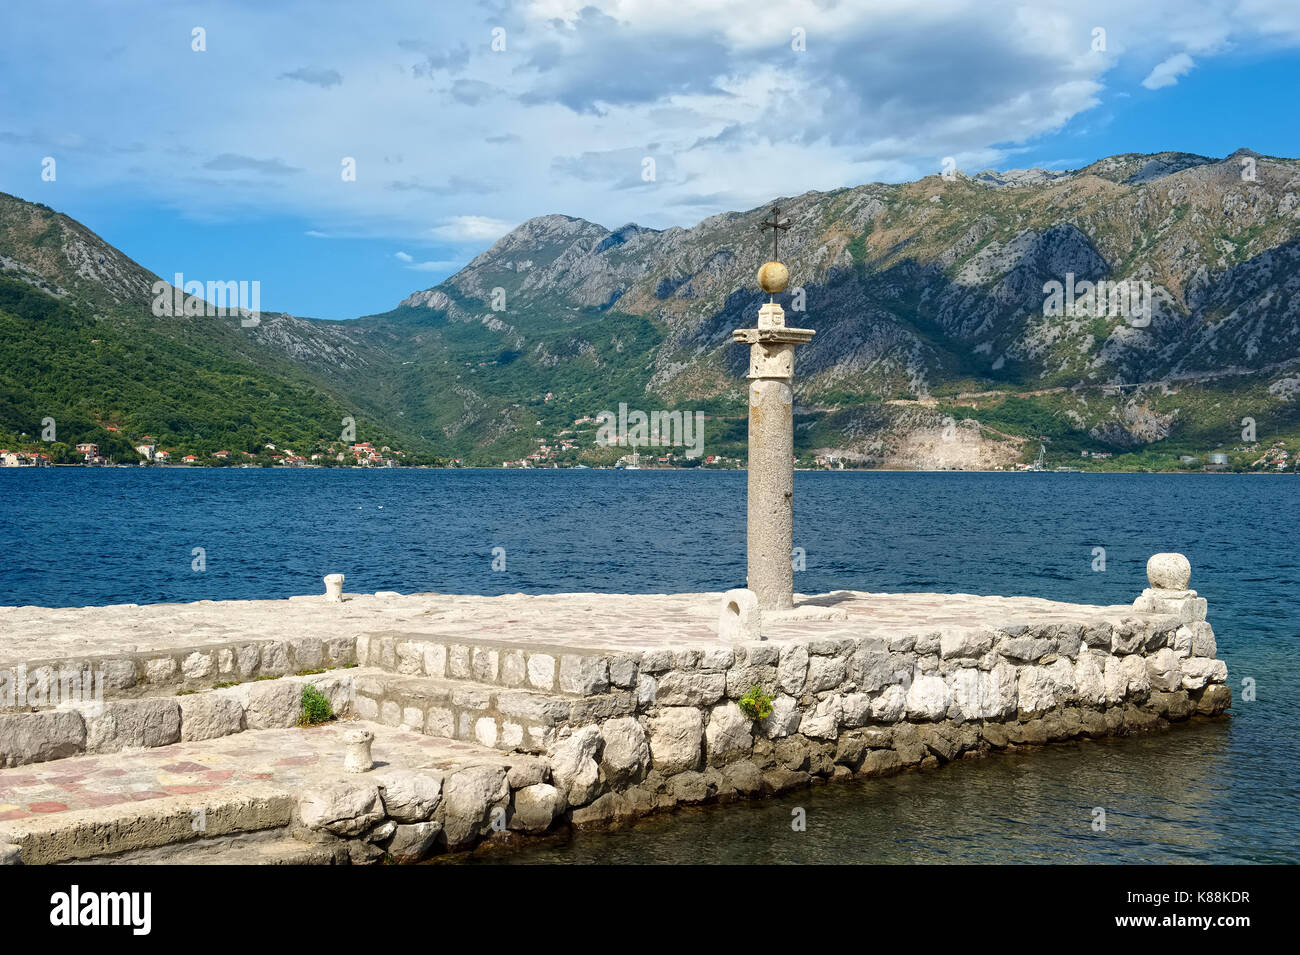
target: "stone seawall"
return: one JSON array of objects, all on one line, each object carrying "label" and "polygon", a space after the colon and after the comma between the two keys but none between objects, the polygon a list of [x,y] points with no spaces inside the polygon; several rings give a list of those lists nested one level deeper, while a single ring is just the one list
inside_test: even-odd
[{"label": "stone seawall", "polygon": [[[394,637],[361,638],[357,651],[359,661],[434,678],[471,674],[499,690],[429,701],[425,708],[397,682],[388,696],[361,681],[356,710],[367,720],[493,745],[503,738],[515,749],[528,741],[548,758],[557,811],[581,826],[628,817],[676,805],[786,791],[820,777],[884,775],[1005,748],[1083,737],[1095,738],[1161,729],[1195,715],[1218,716],[1231,702],[1210,624],[1158,616],[1134,616],[1112,623],[1024,623],[876,637],[749,642],[726,646],[668,648],[606,655],[405,640]],[[509,688],[555,689],[558,684],[583,702],[558,708],[565,721]],[[753,721],[737,702],[756,685],[774,696],[771,716]]]},{"label": "stone seawall", "polygon": [[[10,708],[0,719],[1,858],[10,861],[418,861],[431,856],[576,827],[606,825],[679,806],[779,794],[823,780],[889,775],[1021,746],[1149,731],[1224,713],[1231,697],[1204,601],[1186,589],[1155,586],[1130,606],[1097,607],[1023,598],[843,592],[800,598],[795,609],[729,628],[723,595],[350,596],[338,604],[309,599],[101,610],[109,621],[95,652],[76,633],[92,610],[2,609],[0,622],[15,624],[6,658],[49,668],[42,680],[75,665],[115,674],[104,699]],[[341,721],[313,729],[295,729],[307,682],[326,693]],[[354,728],[373,732],[376,767],[366,774],[344,770],[345,735]],[[756,687],[770,699],[770,715],[751,719],[741,700]],[[186,821],[193,812],[220,822],[213,830],[193,830]]]}]

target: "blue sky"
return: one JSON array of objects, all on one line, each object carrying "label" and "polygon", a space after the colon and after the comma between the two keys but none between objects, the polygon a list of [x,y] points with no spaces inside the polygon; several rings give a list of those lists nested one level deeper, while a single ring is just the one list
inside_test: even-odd
[{"label": "blue sky", "polygon": [[[960,169],[1073,168],[1114,153],[1177,150],[1222,156],[1244,145],[1267,155],[1300,156],[1295,100],[1300,74],[1300,5],[1291,0],[1158,0],[1113,2],[914,0],[664,3],[659,0],[492,2],[180,2],[176,0],[13,0],[0,9],[0,190],[65,211],[162,277],[261,281],[263,308],[338,320],[387,310],[413,291],[432,286],[530,216],[562,211],[608,225],[688,226],[716,212],[754,207],[778,195],[934,174],[951,155]],[[41,179],[46,156],[56,160],[54,181]],[[355,180],[341,176],[345,158],[355,159]]]}]

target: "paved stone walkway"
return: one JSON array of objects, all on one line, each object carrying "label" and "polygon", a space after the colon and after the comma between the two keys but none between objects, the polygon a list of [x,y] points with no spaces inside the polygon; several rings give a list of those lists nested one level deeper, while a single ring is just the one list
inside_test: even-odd
[{"label": "paved stone walkway", "polygon": [[473,744],[421,735],[362,721],[331,723],[316,728],[253,731],[202,742],[180,744],[108,755],[78,757],[0,770],[0,822],[40,815],[233,788],[252,783],[267,783],[293,792],[343,776],[344,730],[362,725],[376,734],[372,752],[377,765],[368,776],[379,779],[385,769],[445,769],[479,763],[503,765],[522,758]]},{"label": "paved stone walkway", "polygon": [[[517,594],[494,597],[428,594],[393,596],[356,595],[334,605],[317,596],[258,601],[203,601],[187,604],[125,605],[79,608],[0,607],[0,667],[28,660],[108,655],[266,639],[354,637],[363,634],[399,633],[415,638],[471,641],[478,639],[572,648],[629,650],[716,642],[720,594],[606,595],[585,593],[537,596]],[[936,594],[874,594],[839,590],[830,594],[797,598],[797,604],[822,608],[840,618],[764,624],[769,639],[817,636],[895,634],[901,630],[930,631],[953,626],[1003,625],[1019,620],[1095,623],[1132,614],[1130,606],[1100,607],[1062,603],[1035,598]]]}]

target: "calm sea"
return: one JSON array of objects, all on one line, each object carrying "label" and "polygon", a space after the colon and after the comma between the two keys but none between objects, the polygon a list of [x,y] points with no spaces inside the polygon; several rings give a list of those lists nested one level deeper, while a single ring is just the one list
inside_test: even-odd
[{"label": "calm sea", "polygon": [[[796,474],[796,541],[807,561],[795,584],[804,593],[836,589],[1024,594],[1091,603],[1129,603],[1143,587],[1145,559],[1156,551],[1181,550],[1193,563],[1192,585],[1205,597],[1234,692],[1233,719],[1147,738],[1063,745],[1026,756],[996,757],[931,773],[829,787],[731,809],[682,812],[611,835],[589,835],[511,856],[511,861],[952,862],[977,861],[1171,862],[1300,862],[1300,663],[1300,566],[1294,537],[1300,482],[1289,477],[866,472]],[[718,590],[744,584],[745,475],[741,472],[71,469],[0,469],[0,604],[77,605],[274,597],[322,592],[321,575],[342,571],[349,591],[533,592]],[[1249,676],[1258,685],[1256,702],[1241,702],[1241,681]],[[807,811],[807,831],[791,830],[794,809]],[[1091,828],[1097,806],[1107,810],[1106,832]]]}]

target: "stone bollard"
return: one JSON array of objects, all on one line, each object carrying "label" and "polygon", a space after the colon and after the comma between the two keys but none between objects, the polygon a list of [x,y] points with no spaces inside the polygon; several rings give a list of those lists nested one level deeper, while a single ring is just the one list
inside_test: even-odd
[{"label": "stone bollard", "polygon": [[344,738],[346,745],[344,768],[347,773],[361,773],[368,772],[373,766],[371,751],[374,736],[372,732],[362,729],[353,729],[345,733]]},{"label": "stone bollard", "polygon": [[752,590],[740,588],[727,591],[722,595],[718,629],[719,637],[724,640],[739,641],[760,640],[764,639],[761,633],[762,613],[757,596]]},{"label": "stone bollard", "polygon": [[1184,555],[1177,553],[1159,553],[1150,557],[1146,566],[1149,585],[1133,603],[1135,611],[1172,615],[1177,617],[1182,623],[1206,620],[1207,600],[1199,597],[1195,590],[1188,589],[1191,572],[1190,562]]},{"label": "stone bollard", "polygon": [[342,589],[345,578],[343,574],[330,574],[322,578],[325,585],[325,597],[327,602],[340,602],[342,599]]}]

